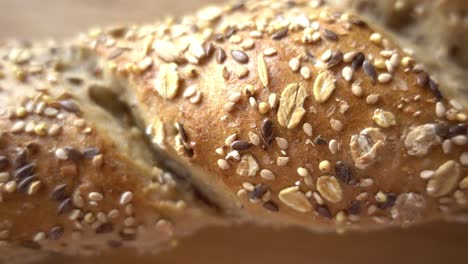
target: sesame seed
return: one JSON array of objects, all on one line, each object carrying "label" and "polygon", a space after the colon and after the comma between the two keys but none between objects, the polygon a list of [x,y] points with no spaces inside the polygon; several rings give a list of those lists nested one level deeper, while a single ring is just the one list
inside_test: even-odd
[{"label": "sesame seed", "polygon": [[284,138],[278,137],[274,138],[276,139],[277,144],[280,149],[285,150],[287,149],[289,145],[288,141]]},{"label": "sesame seed", "polygon": [[120,198],[120,205],[126,205],[132,201],[133,197],[133,193],[129,191],[127,191],[123,193],[122,194]]},{"label": "sesame seed", "polygon": [[67,154],[62,148],[58,148],[57,150],[56,148],[55,154],[56,158],[60,160],[67,160],[68,158]]},{"label": "sesame seed", "polygon": [[242,185],[243,188],[248,191],[254,191],[255,186],[251,183],[247,182],[243,182]]},{"label": "sesame seed", "polygon": [[370,41],[375,43],[377,44],[381,44],[382,42],[382,35],[379,33],[375,33],[371,34],[371,35],[369,39]]},{"label": "sesame seed", "polygon": [[442,142],[442,149],[444,154],[449,154],[451,152],[452,148],[452,141],[449,139],[447,139]]},{"label": "sesame seed", "polygon": [[243,50],[248,50],[252,49],[255,45],[255,41],[252,39],[245,39],[240,45]]},{"label": "sesame seed", "polygon": [[343,61],[346,63],[348,63],[352,62],[354,58],[355,58],[358,53],[359,52],[353,51],[352,52],[348,52],[343,55]]},{"label": "sesame seed", "polygon": [[437,102],[436,105],[435,110],[435,114],[436,112],[437,117],[442,118],[445,116],[446,110],[446,109],[443,103],[441,102]]},{"label": "sesame seed", "polygon": [[302,177],[306,177],[311,175],[308,172],[306,168],[302,167],[298,167],[297,170],[298,175]]},{"label": "sesame seed", "polygon": [[310,69],[308,67],[304,66],[302,68],[301,66],[300,72],[301,76],[305,79],[308,80],[306,79],[310,79],[311,75]]},{"label": "sesame seed", "polygon": [[263,53],[266,56],[272,56],[277,54],[277,50],[273,48],[268,48],[264,50]]},{"label": "sesame seed", "polygon": [[255,98],[253,97],[249,97],[249,103],[252,108],[256,108],[257,106],[257,102]]},{"label": "sesame seed", "polygon": [[330,139],[329,145],[329,149],[332,154],[336,154],[338,152],[339,148],[339,144],[337,140],[333,139],[331,141]]},{"label": "sesame seed", "polygon": [[323,205],[324,204],[324,200],[323,199],[318,192],[313,192],[312,195],[313,197],[319,205]]},{"label": "sesame seed", "polygon": [[459,111],[463,111],[464,109],[463,105],[459,102],[453,99],[449,101],[450,105],[452,105],[455,109]]},{"label": "sesame seed", "polygon": [[425,170],[420,173],[420,177],[423,179],[428,179],[432,177],[435,173],[434,171],[430,170]]},{"label": "sesame seed", "polygon": [[289,161],[289,157],[278,157],[277,160],[277,165],[280,166],[285,166],[287,165]]},{"label": "sesame seed", "polygon": [[271,93],[268,98],[268,102],[271,109],[274,109],[276,107],[277,101],[277,94],[275,93]]},{"label": "sesame seed", "polygon": [[379,99],[379,95],[377,94],[372,94],[368,96],[367,95],[366,102],[367,104],[372,105],[377,103]]},{"label": "sesame seed", "polygon": [[218,159],[217,164],[218,162],[218,166],[223,170],[227,170],[230,169],[230,165],[226,160],[222,159]]},{"label": "sesame seed", "polygon": [[289,62],[289,66],[293,72],[297,72],[295,71],[299,70],[300,64],[300,62],[298,58],[292,58]]},{"label": "sesame seed", "polygon": [[88,199],[91,201],[98,202],[103,200],[103,198],[104,198],[102,194],[97,192],[90,192],[88,195]]},{"label": "sesame seed", "polygon": [[350,81],[352,80],[353,75],[353,71],[351,67],[349,67],[347,66],[343,68],[342,73],[344,79],[349,82]]},{"label": "sesame seed", "polygon": [[232,134],[228,136],[225,140],[225,144],[226,146],[230,146],[233,143],[237,136],[237,134]]},{"label": "sesame seed", "polygon": [[344,126],[342,122],[338,120],[334,119],[331,119],[330,122],[331,128],[335,131],[339,132],[343,130]]},{"label": "sesame seed", "polygon": [[461,146],[465,145],[468,141],[468,140],[467,136],[463,135],[457,135],[459,136],[452,137],[451,140],[455,145]]},{"label": "sesame seed", "polygon": [[462,153],[460,157],[460,163],[464,166],[468,166],[468,151],[466,151]]},{"label": "sesame seed", "polygon": [[363,93],[362,90],[362,88],[360,87],[361,86],[355,83],[353,83],[351,88],[352,90],[353,95],[358,96],[356,97],[361,97]]},{"label": "sesame seed", "polygon": [[249,139],[252,144],[257,146],[260,145],[260,138],[257,134],[253,132],[249,132]]},{"label": "sesame seed", "polygon": [[275,180],[276,177],[273,172],[267,169],[262,169],[260,173],[261,178],[265,179],[266,180]]},{"label": "sesame seed", "polygon": [[313,133],[313,128],[311,124],[309,123],[304,123],[303,125],[303,129],[304,133],[310,137],[312,137]]},{"label": "sesame seed", "polygon": [[7,182],[4,186],[3,190],[9,193],[12,193],[16,191],[17,185],[16,181],[11,181]]},{"label": "sesame seed", "polygon": [[327,49],[320,57],[320,59],[322,62],[326,62],[330,60],[332,56],[332,51],[329,49]]},{"label": "sesame seed", "polygon": [[391,81],[392,77],[392,75],[387,73],[383,73],[378,76],[378,81],[381,83],[387,83]]},{"label": "sesame seed", "polygon": [[22,132],[24,129],[26,125],[27,124],[23,121],[18,121],[14,123],[11,129],[11,132],[14,133]]}]

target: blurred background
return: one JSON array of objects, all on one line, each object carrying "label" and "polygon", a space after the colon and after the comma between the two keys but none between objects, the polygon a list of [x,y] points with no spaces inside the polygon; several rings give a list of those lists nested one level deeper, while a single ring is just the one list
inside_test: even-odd
[{"label": "blurred background", "polygon": [[[76,264],[80,263],[113,264],[129,263],[138,264],[154,263],[163,264],[175,264],[179,263],[202,264],[221,263],[225,264],[258,263],[282,264],[287,263],[345,264],[388,263],[410,264],[426,263],[463,263],[459,260],[468,260],[468,226],[459,224],[438,223],[405,230],[398,229],[369,233],[337,235],[333,234],[314,234],[298,230],[286,230],[278,231],[250,226],[238,226],[227,230],[214,228],[200,231],[195,236],[182,240],[176,249],[156,256],[139,256],[132,252],[117,251],[102,256],[90,258],[64,257],[57,256],[44,262],[49,264],[58,263]],[[103,25],[119,23],[148,22],[159,20],[170,14],[178,15],[190,12],[203,4],[224,2],[220,0],[100,0],[0,0],[0,39],[11,38],[29,39],[66,38],[95,25]]]}]

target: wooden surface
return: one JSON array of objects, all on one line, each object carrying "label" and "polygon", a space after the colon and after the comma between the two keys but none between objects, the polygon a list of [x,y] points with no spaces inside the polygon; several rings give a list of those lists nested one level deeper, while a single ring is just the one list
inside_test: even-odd
[{"label": "wooden surface", "polygon": [[[193,264],[236,264],[240,263],[299,264],[305,263],[320,264],[376,264],[395,263],[402,264],[468,263],[468,225],[445,224],[427,226],[405,230],[392,230],[363,234],[349,234],[341,236],[333,234],[314,234],[297,230],[276,231],[248,226],[234,227],[228,230],[215,228],[201,231],[193,237],[182,240],[180,246],[174,250],[157,256],[138,256],[131,252],[117,251],[109,255],[93,258],[57,258],[46,260],[44,264],[64,263],[71,264],[91,263],[102,264],[112,263],[117,264],[129,263],[136,264],[145,264],[149,263],[168,264],[188,263]],[[51,37],[65,38],[94,25],[102,25],[119,23],[146,22],[161,19],[167,14],[181,14],[186,13],[207,2],[221,2],[221,0],[197,0],[193,1],[159,0],[0,0],[0,38],[42,39]]]}]

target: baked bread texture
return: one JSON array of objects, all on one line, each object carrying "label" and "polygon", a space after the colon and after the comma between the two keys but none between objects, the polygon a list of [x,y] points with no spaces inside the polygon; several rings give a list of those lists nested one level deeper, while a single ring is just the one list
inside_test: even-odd
[{"label": "baked bread texture", "polygon": [[0,233],[2,259],[14,261],[14,255],[22,260],[26,257],[39,258],[38,253],[26,254],[22,248],[40,249],[44,252],[55,252],[85,255],[120,247],[134,247],[143,252],[156,252],[174,246],[177,237],[189,234],[204,225],[216,223],[214,210],[200,200],[188,181],[177,177],[156,167],[152,152],[142,134],[133,124],[124,107],[108,94],[102,94],[99,87],[105,87],[108,82],[102,78],[102,70],[95,60],[80,47],[66,46],[58,47],[54,44],[26,45],[10,42],[2,47],[1,109],[0,124],[1,129],[0,146]]},{"label": "baked bread texture", "polygon": [[[43,44],[31,45],[5,44],[0,68],[2,100],[0,162],[1,178],[0,239],[5,246],[38,248],[71,254],[95,253],[110,247],[133,246],[146,250],[163,249],[175,239],[206,225],[246,222],[275,226],[297,226],[318,232],[374,229],[411,225],[439,219],[448,219],[466,212],[468,187],[467,112],[461,101],[447,97],[421,65],[394,43],[391,36],[378,30],[355,15],[337,11],[317,1],[248,1],[220,7],[210,6],[190,15],[153,24],[95,29],[72,40],[66,46]],[[172,172],[164,174],[156,165]]]},{"label": "baked bread texture", "polygon": [[404,46],[406,51],[417,57],[419,62],[424,64],[433,77],[448,91],[452,92],[452,96],[462,94],[461,102],[468,105],[468,90],[464,85],[468,80],[465,73],[468,68],[468,50],[465,48],[468,44],[468,2],[461,0],[385,0],[379,1],[357,0],[329,0],[328,3],[340,9],[356,12],[375,24],[387,29]]},{"label": "baked bread texture", "polygon": [[194,181],[214,202],[238,215],[269,224],[295,224],[318,230],[363,228],[367,229],[418,222],[441,217],[463,209],[466,203],[464,186],[466,171],[466,109],[457,101],[444,98],[437,85],[414,59],[399,49],[386,34],[378,32],[354,15],[337,12],[317,2],[254,1],[221,8],[212,7],[201,10],[195,15],[169,20],[158,26],[138,26],[91,32],[83,41],[106,61],[110,75],[120,76],[114,87],[122,87],[118,92],[144,122],[158,150],[191,170]]}]

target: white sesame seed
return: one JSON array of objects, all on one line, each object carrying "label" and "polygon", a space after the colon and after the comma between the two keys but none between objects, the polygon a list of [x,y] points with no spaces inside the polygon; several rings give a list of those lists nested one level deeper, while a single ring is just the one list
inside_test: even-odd
[{"label": "white sesame seed", "polygon": [[43,184],[39,181],[35,181],[31,183],[28,187],[27,194],[30,195],[34,195],[39,190],[42,185]]},{"label": "white sesame seed", "polygon": [[343,61],[346,63],[348,63],[352,62],[358,53],[359,52],[353,51],[349,52],[348,52],[343,55]]},{"label": "white sesame seed", "polygon": [[257,134],[253,132],[249,132],[249,139],[252,144],[257,146],[260,145],[260,138]]},{"label": "white sesame seed", "polygon": [[260,174],[261,178],[265,179],[266,180],[275,180],[276,177],[273,172],[267,169],[262,169],[264,170],[261,170]]},{"label": "white sesame seed", "polygon": [[67,154],[62,148],[58,148],[57,150],[56,148],[55,154],[56,158],[60,160],[66,160],[68,159],[68,155]]},{"label": "white sesame seed", "polygon": [[371,178],[365,178],[361,180],[359,184],[360,187],[364,187],[364,188],[372,186],[374,184],[374,180]]},{"label": "white sesame seed", "polygon": [[318,192],[313,192],[313,194],[312,194],[314,198],[319,205],[323,205],[324,204],[324,200],[323,199]]},{"label": "white sesame seed", "polygon": [[221,148],[217,148],[215,149],[215,153],[217,153],[219,155],[224,155],[224,153],[223,148],[219,147]]},{"label": "white sesame seed", "polygon": [[289,62],[289,66],[293,72],[297,72],[295,71],[299,70],[300,64],[300,62],[298,58],[292,58]]},{"label": "white sesame seed", "polygon": [[46,107],[44,110],[44,115],[49,116],[55,116],[57,115],[59,111],[55,108],[50,107]]},{"label": "white sesame seed", "polygon": [[249,103],[252,108],[256,108],[257,106],[257,102],[255,98],[253,97],[249,97]]},{"label": "white sesame seed", "polygon": [[289,157],[278,157],[277,160],[277,165],[280,166],[285,166],[287,165],[289,161]]},{"label": "white sesame seed", "polygon": [[460,157],[460,163],[464,166],[468,166],[468,151],[466,151],[462,153]]},{"label": "white sesame seed", "polygon": [[468,139],[466,135],[459,135],[451,138],[452,143],[454,143],[456,145],[461,146],[465,145],[468,141]]},{"label": "white sesame seed", "polygon": [[330,122],[331,127],[333,130],[338,132],[343,130],[344,126],[342,122],[338,120],[334,119],[331,119]]},{"label": "white sesame seed", "polygon": [[401,60],[400,61],[400,56],[396,53],[395,53],[391,56],[390,61],[390,62],[393,67],[394,68],[398,68],[400,64]]},{"label": "white sesame seed", "polygon": [[381,191],[379,191],[375,196],[375,200],[380,203],[382,203],[386,202],[388,198],[386,194]]},{"label": "white sesame seed", "polygon": [[306,168],[302,167],[298,167],[297,170],[298,175],[302,177],[310,176],[310,175],[307,170]]},{"label": "white sesame seed", "polygon": [[437,117],[441,118],[445,117],[446,108],[445,107],[443,103],[441,102],[437,102],[436,105],[435,110],[435,114],[436,112]]},{"label": "white sesame seed", "polygon": [[349,82],[350,81],[352,80],[353,75],[353,71],[351,67],[347,66],[345,67],[344,67],[342,71],[342,75],[345,80]]},{"label": "white sesame seed", "polygon": [[392,75],[387,73],[383,73],[378,76],[378,81],[381,83],[387,83],[391,81],[392,77]]},{"label": "white sesame seed", "polygon": [[313,128],[311,124],[309,123],[304,123],[303,126],[303,130],[306,135],[310,137],[312,137],[313,133]]},{"label": "white sesame seed", "polygon": [[133,198],[133,193],[129,191],[127,191],[123,193],[120,198],[120,203],[121,205],[125,205],[131,202]]},{"label": "white sesame seed", "polygon": [[322,62],[326,62],[330,60],[332,56],[332,51],[329,49],[325,51],[320,57],[320,59]]},{"label": "white sesame seed", "polygon": [[432,177],[435,173],[434,171],[430,170],[425,170],[420,173],[420,177],[423,179],[428,179]]},{"label": "white sesame seed", "polygon": [[230,165],[226,160],[222,159],[218,159],[217,164],[218,162],[218,166],[223,170],[227,170],[230,169]]},{"label": "white sesame seed", "polygon": [[366,102],[367,104],[371,105],[376,104],[379,99],[379,95],[377,94],[372,94],[368,96],[367,95]]},{"label": "white sesame seed", "polygon": [[231,102],[226,102],[223,107],[224,111],[226,112],[230,112],[234,109],[235,103]]},{"label": "white sesame seed", "polygon": [[20,132],[24,130],[25,126],[26,125],[24,121],[18,121],[14,123],[11,129],[12,134],[13,133],[17,133]]},{"label": "white sesame seed", "polygon": [[3,190],[9,193],[12,193],[16,191],[17,184],[16,181],[11,181],[7,182],[4,186]]},{"label": "white sesame seed", "polygon": [[90,192],[88,195],[88,199],[95,202],[102,201],[104,197],[103,196],[101,193],[95,192]]},{"label": "white sesame seed", "polygon": [[386,68],[389,73],[393,73],[395,70],[395,68],[394,68],[389,60],[386,60],[385,63]]},{"label": "white sesame seed", "polygon": [[237,134],[232,134],[226,138],[225,141],[225,145],[228,146],[229,146],[236,140]]},{"label": "white sesame seed", "polygon": [[363,93],[362,90],[362,88],[360,87],[361,86],[355,83],[353,83],[352,85],[352,89],[351,87],[353,95],[358,96],[356,97],[361,97]]},{"label": "white sesame seed", "polygon": [[372,34],[371,35],[369,39],[371,41],[377,44],[381,44],[382,42],[382,35],[379,33],[376,32]]},{"label": "white sesame seed", "polygon": [[188,98],[193,96],[195,94],[197,90],[197,86],[195,85],[190,85],[192,86],[187,87],[184,92],[183,95],[184,98]]},{"label": "white sesame seed", "polygon": [[289,145],[288,141],[284,138],[278,137],[275,138],[277,144],[280,149],[285,150],[287,149]]},{"label": "white sesame seed", "polygon": [[265,49],[263,53],[264,53],[265,56],[272,56],[277,54],[277,53],[276,49],[272,48],[269,48]]},{"label": "white sesame seed", "polygon": [[113,210],[109,211],[108,215],[107,215],[109,219],[114,219],[118,218],[119,214],[120,214],[119,211],[120,210],[115,209],[111,209]]},{"label": "white sesame seed", "polygon": [[307,80],[308,79],[311,77],[311,73],[309,68],[305,66],[303,66],[302,68],[301,66],[300,72],[301,76],[305,79]]},{"label": "white sesame seed", "polygon": [[255,187],[252,183],[248,182],[243,182],[242,185],[243,188],[248,191],[254,191]]},{"label": "white sesame seed", "polygon": [[271,109],[274,109],[276,107],[277,101],[277,94],[275,93],[271,93],[268,98],[268,102]]},{"label": "white sesame seed", "polygon": [[329,145],[329,149],[332,154],[336,154],[338,152],[339,148],[339,144],[337,140],[333,139],[331,141],[330,139]]},{"label": "white sesame seed", "polygon": [[240,94],[242,93],[236,92],[235,92],[231,94],[228,99],[229,101],[235,103],[239,101],[242,95]]}]

